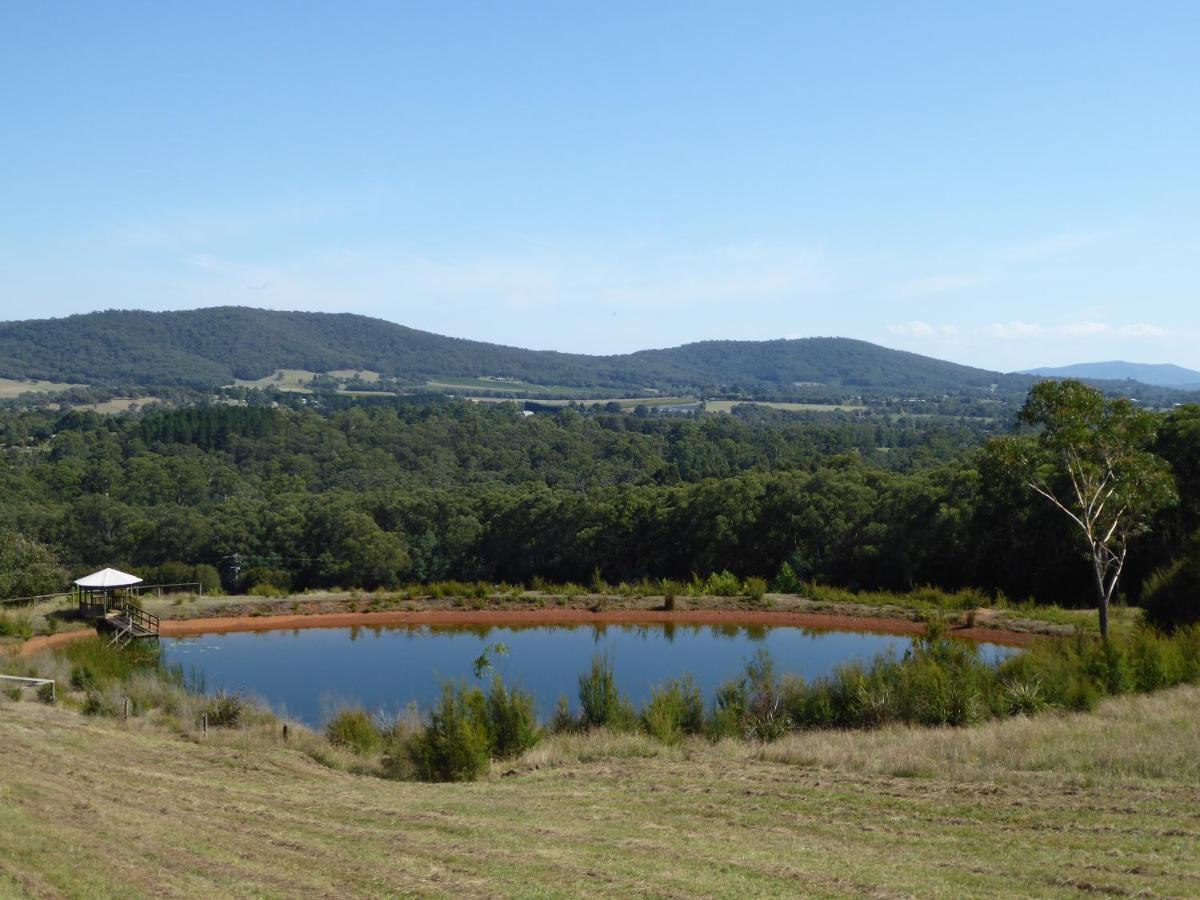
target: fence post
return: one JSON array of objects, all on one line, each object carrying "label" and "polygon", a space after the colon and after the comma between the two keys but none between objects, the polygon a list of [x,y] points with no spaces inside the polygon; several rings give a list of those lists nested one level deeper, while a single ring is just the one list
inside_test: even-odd
[{"label": "fence post", "polygon": [[128,696],[125,696],[124,699],[123,717],[126,722],[129,716],[129,700]]},{"label": "fence post", "polygon": [[203,714],[202,719],[203,734],[207,737],[208,729],[208,716],[207,712]]},{"label": "fence post", "polygon": [[282,735],[284,742],[288,741],[289,735],[289,731],[287,723],[282,724]]}]

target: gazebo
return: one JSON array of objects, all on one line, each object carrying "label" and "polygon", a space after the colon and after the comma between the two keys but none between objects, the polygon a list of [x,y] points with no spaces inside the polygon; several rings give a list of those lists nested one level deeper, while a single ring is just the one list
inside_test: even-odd
[{"label": "gazebo", "polygon": [[131,588],[143,581],[140,577],[111,568],[107,568],[78,579],[74,583],[79,590],[79,611],[85,617],[91,619],[104,619],[110,611],[125,612],[130,606]]}]

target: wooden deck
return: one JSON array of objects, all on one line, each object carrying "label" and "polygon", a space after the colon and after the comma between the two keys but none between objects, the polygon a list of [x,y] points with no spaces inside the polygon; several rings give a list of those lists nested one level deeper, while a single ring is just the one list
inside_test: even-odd
[{"label": "wooden deck", "polygon": [[109,643],[116,646],[123,646],[135,640],[152,639],[156,641],[159,637],[159,617],[148,613],[136,606],[128,605],[125,609],[110,611],[102,617],[96,619],[97,630],[111,635]]}]

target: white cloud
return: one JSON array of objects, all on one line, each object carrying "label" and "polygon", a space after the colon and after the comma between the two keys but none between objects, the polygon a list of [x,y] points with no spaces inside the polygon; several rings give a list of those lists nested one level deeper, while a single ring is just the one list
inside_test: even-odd
[{"label": "white cloud", "polygon": [[958,337],[959,331],[957,326],[950,324],[945,324],[937,326],[918,320],[908,322],[892,324],[887,327],[889,333],[902,337],[921,339],[933,339],[952,340]]}]

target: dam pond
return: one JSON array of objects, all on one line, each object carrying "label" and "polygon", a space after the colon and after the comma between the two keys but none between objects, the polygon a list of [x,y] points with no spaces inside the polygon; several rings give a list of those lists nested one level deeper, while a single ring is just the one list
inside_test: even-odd
[{"label": "dam pond", "polygon": [[[640,707],[654,686],[690,674],[709,702],[722,682],[739,676],[760,647],[771,652],[779,675],[796,674],[810,680],[832,673],[838,665],[890,653],[901,657],[912,645],[912,637],[858,632],[814,631],[792,626],[671,625],[595,625],[514,626],[422,625],[292,629],[205,634],[161,639],[166,662],[181,667],[186,675],[209,692],[239,692],[263,701],[282,716],[319,727],[341,707],[355,704],[373,713],[396,715],[412,702],[426,710],[439,698],[442,680],[452,679],[486,687],[492,675],[475,678],[474,663],[484,651],[501,642],[508,650],[502,655],[488,654],[509,685],[518,685],[534,695],[540,719],[548,718],[563,695],[577,711],[578,676],[589,668],[596,653],[609,654],[621,693]],[[987,643],[976,643],[983,661],[998,661],[1014,649]]]}]

